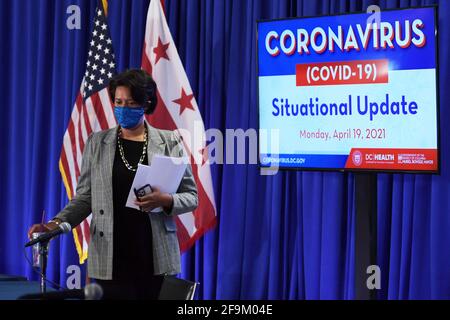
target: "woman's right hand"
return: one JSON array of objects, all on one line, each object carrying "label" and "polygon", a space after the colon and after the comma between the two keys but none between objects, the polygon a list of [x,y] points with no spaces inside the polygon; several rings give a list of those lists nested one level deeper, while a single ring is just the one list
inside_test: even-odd
[{"label": "woman's right hand", "polygon": [[48,232],[58,228],[58,226],[57,224],[53,222],[50,222],[46,224],[35,224],[30,227],[27,234],[28,234],[28,237],[31,241],[31,237],[32,233],[39,232]]}]

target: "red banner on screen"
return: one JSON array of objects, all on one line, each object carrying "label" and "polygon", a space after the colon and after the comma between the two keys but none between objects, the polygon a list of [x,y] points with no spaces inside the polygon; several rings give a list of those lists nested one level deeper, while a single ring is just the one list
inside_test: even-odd
[{"label": "red banner on screen", "polygon": [[388,59],[383,59],[381,60],[364,60],[350,61],[334,62],[316,63],[296,64],[296,86],[302,86],[336,85],[353,84],[363,84],[388,83]]},{"label": "red banner on screen", "polygon": [[345,168],[356,169],[368,169],[391,170],[402,170],[425,171],[437,171],[438,167],[437,154],[437,149],[392,149],[370,148],[353,148],[350,153],[349,157],[347,159]]}]

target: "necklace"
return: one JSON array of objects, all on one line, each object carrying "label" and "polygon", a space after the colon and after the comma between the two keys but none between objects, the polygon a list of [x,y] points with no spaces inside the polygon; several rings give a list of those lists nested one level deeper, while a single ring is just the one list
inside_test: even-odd
[{"label": "necklace", "polygon": [[147,151],[147,128],[145,128],[144,135],[144,144],[142,154],[137,165],[135,166],[130,165],[125,156],[121,139],[120,138],[121,132],[122,134],[122,130],[119,126],[118,136],[117,137],[118,141],[117,141],[119,148],[119,152],[122,160],[124,164],[128,170],[136,172],[138,167],[138,164],[140,164],[144,161]]}]

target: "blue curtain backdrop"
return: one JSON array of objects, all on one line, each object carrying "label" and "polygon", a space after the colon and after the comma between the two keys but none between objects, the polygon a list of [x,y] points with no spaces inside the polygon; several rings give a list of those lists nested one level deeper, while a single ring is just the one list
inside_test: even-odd
[{"label": "blue curtain backdrop", "polygon": [[[439,4],[440,107],[442,164],[440,176],[421,175],[378,174],[378,260],[382,273],[382,287],[378,297],[386,299],[450,299],[450,168],[448,162],[450,128],[446,124],[450,116],[450,64],[450,1],[376,1],[324,0],[318,1],[166,0],[166,13],[170,28],[186,70],[207,128],[217,128],[223,131],[228,128],[257,128],[255,33],[256,20],[264,19],[364,11],[369,4],[378,4],[382,9]],[[354,180],[352,174],[312,172],[282,172],[274,176],[260,176],[257,165],[216,165],[212,169],[219,220],[218,225],[182,257],[183,268],[182,277],[201,282],[198,299],[350,299],[354,297],[353,267],[354,261]],[[0,159],[0,273],[19,274],[37,279],[26,262],[22,249],[29,224],[39,222],[44,209],[50,219],[68,202],[58,168],[62,139],[83,74],[95,1],[77,0],[41,0],[1,1],[0,5],[0,83],[1,93]],[[140,66],[146,16],[149,0],[110,0],[108,17],[119,70]],[[79,264],[71,235],[51,243],[48,277],[66,286],[67,266]],[[66,26],[68,5],[78,5],[81,10],[81,30],[69,30]]]}]

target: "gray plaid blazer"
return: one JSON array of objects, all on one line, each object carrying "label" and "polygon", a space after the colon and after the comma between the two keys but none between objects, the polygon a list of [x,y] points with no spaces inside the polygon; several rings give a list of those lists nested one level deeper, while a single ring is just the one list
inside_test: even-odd
[{"label": "gray plaid blazer", "polygon": [[[113,206],[112,171],[116,148],[117,135],[118,127],[110,129],[92,134],[87,140],[83,154],[82,167],[75,196],[61,212],[55,217],[69,223],[73,227],[77,226],[92,213],[90,228],[91,239],[89,244],[88,277],[106,280],[112,279],[113,270]],[[153,241],[154,274],[176,274],[180,272],[180,255],[174,216],[180,214],[194,210],[198,203],[197,189],[190,165],[188,165],[177,193],[173,194],[173,207],[171,212],[159,213],[149,213],[148,216],[151,222]],[[178,157],[183,155],[184,149],[174,132],[156,129],[144,122],[148,129],[148,158],[150,163],[154,154],[160,154]],[[139,250],[139,248],[130,248],[130,250]]]}]

